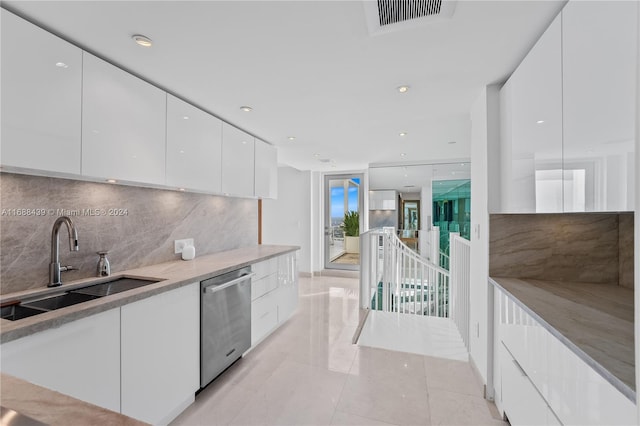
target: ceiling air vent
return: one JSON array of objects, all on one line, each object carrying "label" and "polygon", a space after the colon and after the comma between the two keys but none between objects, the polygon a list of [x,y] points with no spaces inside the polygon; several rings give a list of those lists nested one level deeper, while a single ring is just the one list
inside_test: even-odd
[{"label": "ceiling air vent", "polygon": [[442,19],[451,18],[455,9],[456,0],[364,0],[363,2],[369,31],[371,35],[400,30],[424,25],[429,22]]},{"label": "ceiling air vent", "polygon": [[387,25],[422,17],[439,14],[442,6],[442,0],[377,0],[380,27],[381,26]]}]

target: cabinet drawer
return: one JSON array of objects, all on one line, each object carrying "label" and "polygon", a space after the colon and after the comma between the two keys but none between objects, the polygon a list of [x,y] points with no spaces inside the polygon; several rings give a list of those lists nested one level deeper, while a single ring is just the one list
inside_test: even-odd
[{"label": "cabinet drawer", "polygon": [[252,280],[251,297],[252,301],[253,301],[276,289],[278,286],[278,277],[275,273],[261,279],[256,280]]},{"label": "cabinet drawer", "polygon": [[511,424],[516,425],[544,425],[548,424],[548,411],[550,411],[544,399],[537,390],[524,372],[519,364],[513,359],[508,351],[502,345],[501,353],[502,392],[503,406],[505,412]]},{"label": "cabinet drawer", "polygon": [[278,325],[278,317],[277,300],[275,292],[271,292],[253,301],[251,307],[251,341],[252,347],[261,340],[272,330]]},{"label": "cabinet drawer", "polygon": [[269,259],[252,265],[252,272],[256,274],[253,279],[255,281],[259,280],[269,275],[274,274],[278,272],[278,256],[273,258]]}]

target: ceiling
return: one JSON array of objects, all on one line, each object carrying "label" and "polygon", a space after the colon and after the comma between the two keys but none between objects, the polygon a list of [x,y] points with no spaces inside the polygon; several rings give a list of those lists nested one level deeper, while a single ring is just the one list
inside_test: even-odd
[{"label": "ceiling", "polygon": [[[124,68],[278,147],[279,163],[303,170],[336,171],[365,169],[371,164],[470,158],[470,107],[485,85],[506,80],[563,5],[564,1],[458,1],[451,18],[421,23],[394,32],[370,35],[362,1],[4,1],[3,6],[84,48]],[[134,44],[132,34],[144,34],[155,42],[149,49]],[[398,93],[397,86],[410,85],[407,93]],[[240,111],[242,105],[252,106],[252,112]]]}]

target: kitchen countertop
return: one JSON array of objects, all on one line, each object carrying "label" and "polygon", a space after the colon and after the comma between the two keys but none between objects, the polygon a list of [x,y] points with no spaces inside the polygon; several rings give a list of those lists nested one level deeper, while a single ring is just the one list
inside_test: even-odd
[{"label": "kitchen countertop", "polygon": [[499,277],[491,277],[490,281],[502,290],[589,365],[631,400],[635,401],[634,315],[634,291],[614,284],[601,284],[553,281]]},{"label": "kitchen countertop", "polygon": [[123,415],[94,405],[6,374],[0,374],[0,380],[2,384],[0,391],[0,400],[3,407],[9,408],[17,412],[49,425],[68,425],[72,424],[83,425],[97,424],[104,425],[140,426],[148,424]]},{"label": "kitchen countertop", "polygon": [[45,288],[3,295],[1,299],[3,303],[51,293],[58,293],[79,288],[90,282],[95,283],[107,281],[117,277],[124,276],[139,278],[151,278],[163,281],[135,289],[47,312],[15,321],[0,319],[0,343],[4,343],[45,330],[58,327],[69,322],[115,308],[218,275],[267,259],[298,250],[297,246],[258,245],[199,257],[190,261],[177,260],[115,273],[102,279],[90,278],[67,283],[54,289]]}]

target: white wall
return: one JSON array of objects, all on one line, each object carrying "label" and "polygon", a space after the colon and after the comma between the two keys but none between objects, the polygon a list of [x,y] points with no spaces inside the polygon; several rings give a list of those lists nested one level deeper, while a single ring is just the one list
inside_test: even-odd
[{"label": "white wall", "polygon": [[471,109],[471,217],[472,231],[471,235],[470,332],[470,356],[488,388],[487,397],[493,397],[490,364],[492,360],[490,340],[492,339],[492,322],[488,320],[492,313],[492,299],[488,281],[489,249],[489,182],[495,182],[494,171],[500,160],[494,156],[499,142],[499,131],[498,88],[495,84],[483,89]]},{"label": "white wall", "polygon": [[311,261],[312,238],[311,191],[311,171],[299,171],[290,167],[278,167],[278,200],[263,200],[263,244],[272,244],[295,245],[302,247],[299,254],[299,271],[305,273],[312,272]]}]

